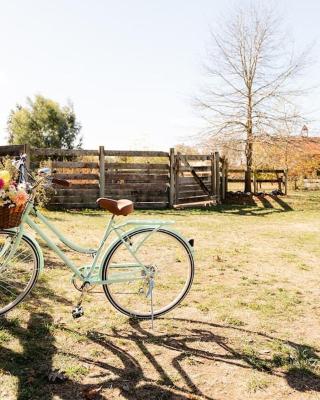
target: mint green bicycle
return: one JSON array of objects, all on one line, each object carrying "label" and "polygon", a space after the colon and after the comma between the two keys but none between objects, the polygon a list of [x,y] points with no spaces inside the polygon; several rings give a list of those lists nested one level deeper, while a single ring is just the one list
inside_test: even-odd
[{"label": "mint green bicycle", "polygon": [[[178,233],[167,227],[173,222],[169,221],[130,220],[116,224],[115,219],[118,215],[126,216],[133,211],[133,203],[128,200],[114,200],[103,198],[97,200],[98,205],[112,214],[97,248],[81,247],[62,235],[60,231],[35,207],[35,195],[40,182],[52,183],[68,186],[70,182],[53,178],[49,168],[43,168],[30,186],[30,195],[19,225],[17,228],[0,230],[0,316],[11,310],[24,300],[33,288],[44,265],[43,253],[39,244],[26,230],[26,225],[36,232],[40,237],[62,260],[73,271],[72,282],[81,293],[80,298],[72,312],[73,317],[77,318],[83,315],[82,301],[85,293],[96,285],[101,285],[108,300],[116,309],[127,316],[142,319],[152,319],[170,311],[182,301],[190,289],[194,275],[193,240],[186,240]],[[54,243],[34,220],[36,219],[42,223],[65,245],[74,251],[92,256],[92,263],[88,265],[78,266]],[[108,245],[107,240],[111,234],[115,234],[116,239]],[[22,162],[21,170],[26,167]]]}]

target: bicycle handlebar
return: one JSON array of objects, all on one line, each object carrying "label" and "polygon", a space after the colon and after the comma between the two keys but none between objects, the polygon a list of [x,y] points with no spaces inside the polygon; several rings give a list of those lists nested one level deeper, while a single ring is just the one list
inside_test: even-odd
[{"label": "bicycle handlebar", "polygon": [[35,189],[42,181],[47,180],[53,184],[57,184],[64,187],[68,187],[71,186],[71,183],[64,179],[54,178],[51,174],[56,172],[47,167],[41,168],[38,171],[38,176],[41,178],[37,180],[26,168],[25,161],[26,163],[26,155],[24,154],[16,158],[13,163],[19,171],[19,182],[22,183],[27,181],[26,177],[28,175],[32,178],[35,183],[33,186],[29,186],[31,190]]}]

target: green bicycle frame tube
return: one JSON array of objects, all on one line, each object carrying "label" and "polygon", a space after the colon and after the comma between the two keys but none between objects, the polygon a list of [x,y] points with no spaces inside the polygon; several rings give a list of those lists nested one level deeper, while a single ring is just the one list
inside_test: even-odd
[{"label": "green bicycle frame tube", "polygon": [[[27,205],[19,226],[16,230],[16,234],[13,246],[7,258],[10,259],[14,254],[25,231],[25,224],[29,225],[41,238],[61,259],[73,272],[73,274],[83,281],[96,284],[107,284],[132,280],[139,280],[143,279],[140,271],[142,270],[147,273],[147,268],[139,260],[136,253],[150,235],[158,230],[165,225],[172,224],[172,221],[151,221],[129,220],[118,225],[114,224],[114,216],[111,217],[106,227],[105,231],[97,249],[88,248],[82,247],[74,243],[63,235],[43,214],[35,208],[32,200],[30,200]],[[104,247],[106,241],[112,232],[116,233],[117,239],[109,247],[110,250],[115,243],[120,240],[124,245],[132,256],[135,262],[130,263],[110,265],[110,268],[118,269],[127,267],[136,271],[132,272],[124,272],[115,274],[107,280],[101,280],[101,265],[98,264],[98,260]],[[93,259],[92,264],[86,267],[77,267],[40,227],[40,226],[31,219],[30,214],[37,218],[58,238],[60,242],[76,252],[92,255]],[[144,238],[133,248],[127,240],[128,234],[134,232],[138,227],[153,227],[152,231],[146,234]],[[136,227],[128,231],[122,229],[128,226]],[[105,260],[109,250],[104,251],[103,261]]]},{"label": "green bicycle frame tube", "polygon": [[37,209],[35,212],[35,216],[42,222],[58,237],[60,241],[68,247],[75,251],[80,253],[91,254],[95,254],[97,250],[89,248],[84,248],[72,242],[65,237],[59,232],[55,226],[50,223],[48,219],[43,216]]}]

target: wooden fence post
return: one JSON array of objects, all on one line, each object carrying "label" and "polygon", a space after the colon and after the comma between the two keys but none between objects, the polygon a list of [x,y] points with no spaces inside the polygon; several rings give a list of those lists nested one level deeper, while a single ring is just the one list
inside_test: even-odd
[{"label": "wooden fence post", "polygon": [[217,203],[219,203],[221,202],[220,191],[220,157],[219,152],[215,152],[215,175],[216,189]]},{"label": "wooden fence post", "polygon": [[26,166],[28,170],[30,169],[30,165],[31,159],[30,161],[31,155],[31,149],[30,144],[24,144],[24,146],[23,151],[25,155],[26,153],[27,158],[26,159]]},{"label": "wooden fence post", "polygon": [[278,173],[276,173],[277,180],[278,184],[278,189],[281,193],[282,189],[282,176],[281,179]]},{"label": "wooden fence post", "polygon": [[170,183],[169,202],[169,207],[172,208],[173,208],[175,199],[175,152],[174,148],[170,148],[170,155],[169,153],[170,161],[170,173],[169,171],[170,177]]},{"label": "wooden fence post", "polygon": [[284,192],[286,196],[288,193],[288,171],[289,170],[285,169],[284,174],[284,184],[285,192]]},{"label": "wooden fence post", "polygon": [[221,174],[222,175],[221,182],[221,197],[223,201],[225,198],[225,158],[222,159]]},{"label": "wooden fence post", "polygon": [[216,195],[216,182],[215,165],[215,158],[214,153],[212,153],[210,158],[211,162],[211,195],[214,196]]},{"label": "wooden fence post", "polygon": [[105,161],[104,146],[99,146],[99,193],[100,197],[104,197],[105,195]]},{"label": "wooden fence post", "polygon": [[175,204],[178,204],[179,196],[179,179],[180,161],[180,153],[178,152],[175,156]]},{"label": "wooden fence post", "polygon": [[252,171],[253,175],[253,191],[255,195],[258,191],[257,188],[256,174],[256,171],[254,170]]},{"label": "wooden fence post", "polygon": [[228,191],[228,161],[229,160],[225,159],[225,191],[224,198],[226,198],[226,195]]}]

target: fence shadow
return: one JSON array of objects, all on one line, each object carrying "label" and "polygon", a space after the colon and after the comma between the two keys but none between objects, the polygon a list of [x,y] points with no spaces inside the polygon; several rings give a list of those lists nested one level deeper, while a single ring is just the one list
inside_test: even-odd
[{"label": "fence shadow", "polygon": [[269,195],[270,198],[281,206],[284,211],[293,211],[293,208],[280,197],[278,196],[273,195]]},{"label": "fence shadow", "polygon": [[270,214],[287,212],[294,210],[284,199],[274,195],[265,195],[261,196],[245,195],[240,202],[228,200],[224,203],[218,205],[190,207],[178,209],[150,210],[139,210],[140,213],[147,216],[162,215],[178,216],[191,215],[207,215],[216,212],[224,214],[228,214],[250,216],[259,216],[263,217]]},{"label": "fence shadow", "polygon": [[[239,204],[228,203],[212,207],[212,209],[221,213],[227,213],[252,216],[264,216],[268,215],[272,213],[281,213],[286,212],[293,211],[293,208],[283,199],[278,196],[273,195],[249,196],[248,194],[243,202],[244,204],[239,203]],[[274,206],[277,205],[277,207]]]}]

